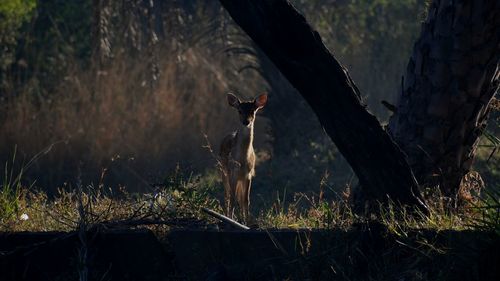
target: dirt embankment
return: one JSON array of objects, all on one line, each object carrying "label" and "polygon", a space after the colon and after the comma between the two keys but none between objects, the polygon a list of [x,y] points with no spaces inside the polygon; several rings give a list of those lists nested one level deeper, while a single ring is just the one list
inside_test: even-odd
[{"label": "dirt embankment", "polygon": [[49,232],[45,233],[0,233],[0,280],[77,280],[81,272],[88,272],[88,280],[309,280],[500,280],[500,240],[498,234],[469,231],[414,231],[401,235],[393,235],[380,225],[361,225],[348,231],[338,230],[319,231],[313,230],[275,230],[227,231],[205,230],[174,230],[159,239],[149,230],[119,230],[93,231],[86,233],[87,246],[83,247],[78,233]]}]

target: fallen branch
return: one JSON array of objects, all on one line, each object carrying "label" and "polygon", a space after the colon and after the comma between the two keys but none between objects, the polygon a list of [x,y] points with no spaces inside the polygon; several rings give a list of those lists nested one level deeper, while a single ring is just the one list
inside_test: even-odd
[{"label": "fallen branch", "polygon": [[240,223],[225,216],[207,208],[204,208],[203,206],[202,211],[209,215],[214,217],[230,225],[239,229],[245,230],[249,230],[250,228]]}]

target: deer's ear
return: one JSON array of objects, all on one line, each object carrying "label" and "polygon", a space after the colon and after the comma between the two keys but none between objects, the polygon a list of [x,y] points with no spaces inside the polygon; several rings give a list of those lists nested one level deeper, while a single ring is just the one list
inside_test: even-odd
[{"label": "deer's ear", "polygon": [[266,104],[268,99],[268,95],[266,93],[259,95],[254,102],[256,107],[259,109],[264,107]]},{"label": "deer's ear", "polygon": [[227,96],[227,100],[229,105],[233,107],[237,107],[240,103],[240,101],[234,94],[230,93],[228,93]]}]

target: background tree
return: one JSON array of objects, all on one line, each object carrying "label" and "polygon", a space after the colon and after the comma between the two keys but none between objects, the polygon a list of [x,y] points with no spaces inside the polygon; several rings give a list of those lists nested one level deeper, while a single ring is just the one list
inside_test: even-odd
[{"label": "background tree", "polygon": [[454,197],[459,189],[462,178],[471,168],[475,156],[479,138],[485,130],[494,95],[498,92],[500,80],[499,62],[500,58],[500,2],[487,0],[475,1],[448,1],[442,0],[432,2],[429,8],[427,20],[423,23],[421,34],[415,45],[402,82],[402,86],[396,111],[389,123],[390,133],[407,155],[413,171],[421,184],[433,186],[439,185],[444,195]]}]

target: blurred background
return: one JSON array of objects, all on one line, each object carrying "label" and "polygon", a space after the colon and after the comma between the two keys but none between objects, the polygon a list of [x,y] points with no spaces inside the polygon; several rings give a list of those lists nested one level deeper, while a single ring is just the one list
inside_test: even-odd
[{"label": "blurred background", "polygon": [[[256,123],[257,176],[252,187],[253,204],[272,196],[291,196],[296,192],[322,193],[326,196],[335,196],[356,183],[354,174],[320,126],[307,104],[267,58],[233,22],[217,1],[195,0],[170,1],[152,0],[72,0],[3,0],[0,7],[0,166],[5,170],[25,168],[23,181],[52,195],[57,189],[74,187],[77,182],[125,189],[131,192],[150,192],[154,186],[179,177],[198,177],[219,185],[215,165],[220,142],[225,135],[238,127],[237,113],[227,105],[225,93],[231,91],[244,98],[250,98],[267,91],[270,97],[267,107],[260,113]],[[319,31],[330,50],[348,70],[359,88],[370,111],[384,124],[391,114],[380,102],[395,103],[402,75],[425,13],[425,0],[294,0],[294,4]],[[477,167],[487,182],[494,182],[498,177],[498,160],[486,161],[492,151],[480,152]],[[498,116],[493,116],[491,123],[497,124],[492,130],[498,130]]]}]

